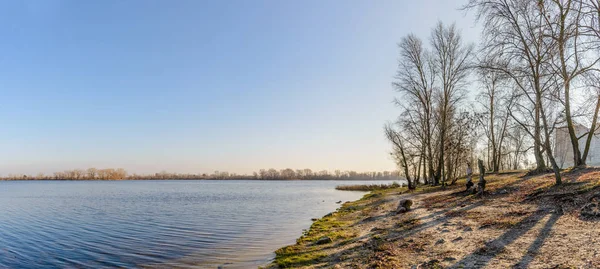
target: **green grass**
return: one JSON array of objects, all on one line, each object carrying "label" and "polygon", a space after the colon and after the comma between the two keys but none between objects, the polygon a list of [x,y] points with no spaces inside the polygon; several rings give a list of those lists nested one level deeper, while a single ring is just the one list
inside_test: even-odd
[{"label": "green grass", "polygon": [[318,262],[320,258],[326,257],[326,254],[319,252],[311,252],[298,254],[296,253],[286,254],[282,254],[276,251],[276,255],[275,263],[281,268],[290,268],[300,266],[304,266],[314,264]]},{"label": "green grass", "polygon": [[[351,214],[358,211],[362,211],[368,208],[367,204],[373,200],[383,196],[387,192],[392,192],[396,189],[386,189],[374,191],[364,196],[360,200],[351,202],[344,203],[338,211],[329,214],[313,223],[309,229],[305,231],[301,237],[296,240],[296,244],[282,248],[276,251],[276,255],[274,264],[281,268],[287,268],[311,265],[316,263],[323,262],[323,258],[327,257],[326,248],[336,245],[345,245],[353,242],[358,233],[350,226],[363,218],[361,217],[357,218]],[[332,241],[332,243],[317,245],[314,243],[323,236],[329,237]]]}]

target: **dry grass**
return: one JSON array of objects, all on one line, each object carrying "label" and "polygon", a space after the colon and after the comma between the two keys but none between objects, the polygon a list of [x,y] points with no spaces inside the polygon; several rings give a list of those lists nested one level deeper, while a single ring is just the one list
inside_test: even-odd
[{"label": "dry grass", "polygon": [[353,185],[342,185],[336,186],[336,190],[349,191],[372,191],[379,190],[392,189],[399,188],[402,186],[396,182],[391,183],[393,184],[375,184]]}]

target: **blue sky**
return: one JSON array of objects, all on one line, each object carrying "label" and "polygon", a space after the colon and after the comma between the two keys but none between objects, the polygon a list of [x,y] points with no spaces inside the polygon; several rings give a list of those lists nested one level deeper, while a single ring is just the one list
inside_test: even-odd
[{"label": "blue sky", "polygon": [[301,168],[368,171],[396,169],[388,154],[390,147],[383,136],[382,127],[386,121],[394,119],[399,111],[391,104],[395,94],[391,85],[397,62],[397,41],[411,31],[425,38],[437,21],[456,22],[468,41],[476,41],[479,34],[472,17],[456,9],[463,1],[428,0],[424,1],[348,1],[344,0],[274,1],[164,1],[51,1],[0,1],[0,95],[0,174],[49,172],[66,169],[94,167],[122,167],[132,172],[144,173],[164,170],[191,173],[211,172],[215,170],[246,173],[262,168]]}]

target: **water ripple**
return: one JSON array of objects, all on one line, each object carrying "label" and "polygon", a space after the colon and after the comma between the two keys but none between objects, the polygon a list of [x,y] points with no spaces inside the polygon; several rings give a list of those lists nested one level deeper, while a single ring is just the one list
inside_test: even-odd
[{"label": "water ripple", "polygon": [[226,268],[245,268],[263,264],[273,257],[273,251],[281,246],[292,243],[310,223],[310,218],[322,216],[339,206],[334,201],[359,199],[362,193],[334,191],[334,186],[344,182],[318,181],[269,182],[261,181],[118,181],[70,182],[39,181],[35,182],[0,182],[0,268],[215,268],[220,265]]}]

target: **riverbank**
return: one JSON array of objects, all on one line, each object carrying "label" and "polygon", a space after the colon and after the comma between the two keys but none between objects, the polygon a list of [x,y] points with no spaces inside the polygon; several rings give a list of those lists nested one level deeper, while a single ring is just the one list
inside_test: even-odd
[{"label": "riverbank", "polygon": [[[344,203],[340,209],[314,222],[309,230],[293,245],[284,247],[276,251],[276,259],[266,268],[500,268],[600,268],[600,220],[581,214],[582,207],[589,205],[591,197],[600,193],[600,169],[583,169],[564,173],[564,185],[553,187],[554,179],[552,173],[527,177],[524,172],[502,173],[485,177],[488,183],[486,193],[482,198],[464,192],[464,180],[444,189],[440,187],[423,187],[411,192],[400,188],[373,191],[357,201]],[[409,212],[396,214],[398,203],[403,199],[411,199],[414,203]]]}]

